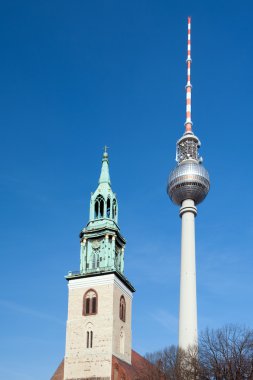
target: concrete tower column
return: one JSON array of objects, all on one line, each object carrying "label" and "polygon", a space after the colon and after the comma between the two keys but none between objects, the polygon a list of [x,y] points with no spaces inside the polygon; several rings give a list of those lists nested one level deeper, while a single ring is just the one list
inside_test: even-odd
[{"label": "concrete tower column", "polygon": [[188,199],[183,201],[180,210],[180,215],[182,219],[181,250],[181,261],[180,284],[180,295],[179,318],[179,346],[183,349],[187,349],[190,345],[197,344],[197,308],[196,285],[196,271],[195,248],[195,218],[197,211],[193,200]]}]

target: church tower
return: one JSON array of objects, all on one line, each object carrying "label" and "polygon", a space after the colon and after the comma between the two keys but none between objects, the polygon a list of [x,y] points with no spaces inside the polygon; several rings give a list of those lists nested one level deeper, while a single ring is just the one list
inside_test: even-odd
[{"label": "church tower", "polygon": [[68,302],[68,316],[66,334],[66,346],[64,362],[64,380],[74,380],[93,379],[108,380],[115,377],[112,370],[113,357],[131,365],[131,317],[132,301],[134,289],[124,275],[124,253],[126,241],[120,232],[118,224],[118,204],[116,194],[112,191],[109,170],[109,163],[108,154],[105,147],[102,162],[102,167],[97,189],[91,195],[89,220],[87,226],[80,232],[80,272],[69,272],[66,278],[68,282],[69,295]]}]

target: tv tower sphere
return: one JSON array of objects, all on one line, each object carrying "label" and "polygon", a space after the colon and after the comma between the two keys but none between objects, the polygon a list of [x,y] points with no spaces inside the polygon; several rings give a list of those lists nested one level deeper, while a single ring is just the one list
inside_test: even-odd
[{"label": "tv tower sphere", "polygon": [[209,175],[202,163],[202,159],[198,155],[197,149],[201,145],[198,139],[195,135],[187,133],[177,142],[177,157],[178,165],[170,174],[167,189],[168,194],[173,202],[178,205],[181,205],[184,200],[191,199],[197,204],[198,204],[204,200],[209,191],[210,186]]},{"label": "tv tower sphere", "polygon": [[192,130],[191,109],[191,92],[192,88],[191,81],[191,18],[189,17],[188,22],[187,67],[186,102],[186,114],[185,131],[182,137],[177,141],[176,148],[176,156],[177,166],[171,173],[169,177],[167,189],[168,194],[173,202],[180,206],[180,215],[182,223],[181,246],[180,294],[179,313],[179,348],[186,350],[192,346],[198,346],[197,317],[196,269],[195,240],[195,218],[197,214],[197,210],[196,205],[203,201],[208,193],[210,187],[209,174],[202,164],[202,159],[199,155],[198,151],[201,145],[197,136],[195,136]]}]

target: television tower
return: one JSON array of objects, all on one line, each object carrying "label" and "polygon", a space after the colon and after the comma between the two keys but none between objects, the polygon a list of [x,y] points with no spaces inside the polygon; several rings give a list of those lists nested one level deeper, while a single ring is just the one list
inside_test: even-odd
[{"label": "television tower", "polygon": [[182,220],[181,245],[181,261],[180,284],[179,330],[179,347],[186,350],[189,346],[198,345],[197,320],[196,274],[195,253],[195,217],[197,213],[196,205],[203,201],[208,193],[210,187],[209,174],[202,164],[202,159],[199,155],[198,150],[201,144],[197,136],[195,136],[192,130],[191,107],[191,92],[192,88],[191,81],[191,18],[188,16],[188,34],[187,61],[186,108],[186,114],[185,131],[182,137],[177,141],[176,148],[176,156],[177,166],[170,174],[167,189],[168,194],[173,202],[180,206],[180,216]]}]

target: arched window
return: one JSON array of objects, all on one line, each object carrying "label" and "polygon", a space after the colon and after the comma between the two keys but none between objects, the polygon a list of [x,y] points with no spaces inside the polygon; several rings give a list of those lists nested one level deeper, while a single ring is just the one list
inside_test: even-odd
[{"label": "arched window", "polygon": [[83,307],[83,315],[92,315],[97,314],[98,304],[98,299],[96,291],[92,289],[91,289],[87,291],[84,296]]},{"label": "arched window", "polygon": [[100,195],[99,194],[95,201],[94,218],[96,219],[105,217],[104,216],[104,198]]},{"label": "arched window", "polygon": [[120,303],[119,316],[122,321],[125,322],[126,318],[126,304],[124,296],[122,295],[120,299]]},{"label": "arched window", "polygon": [[107,207],[106,214],[107,218],[110,218],[110,202],[111,204],[110,199],[109,197],[107,200]]},{"label": "arched window", "polygon": [[116,200],[114,198],[112,205],[112,218],[115,219],[116,218],[117,210]]}]

